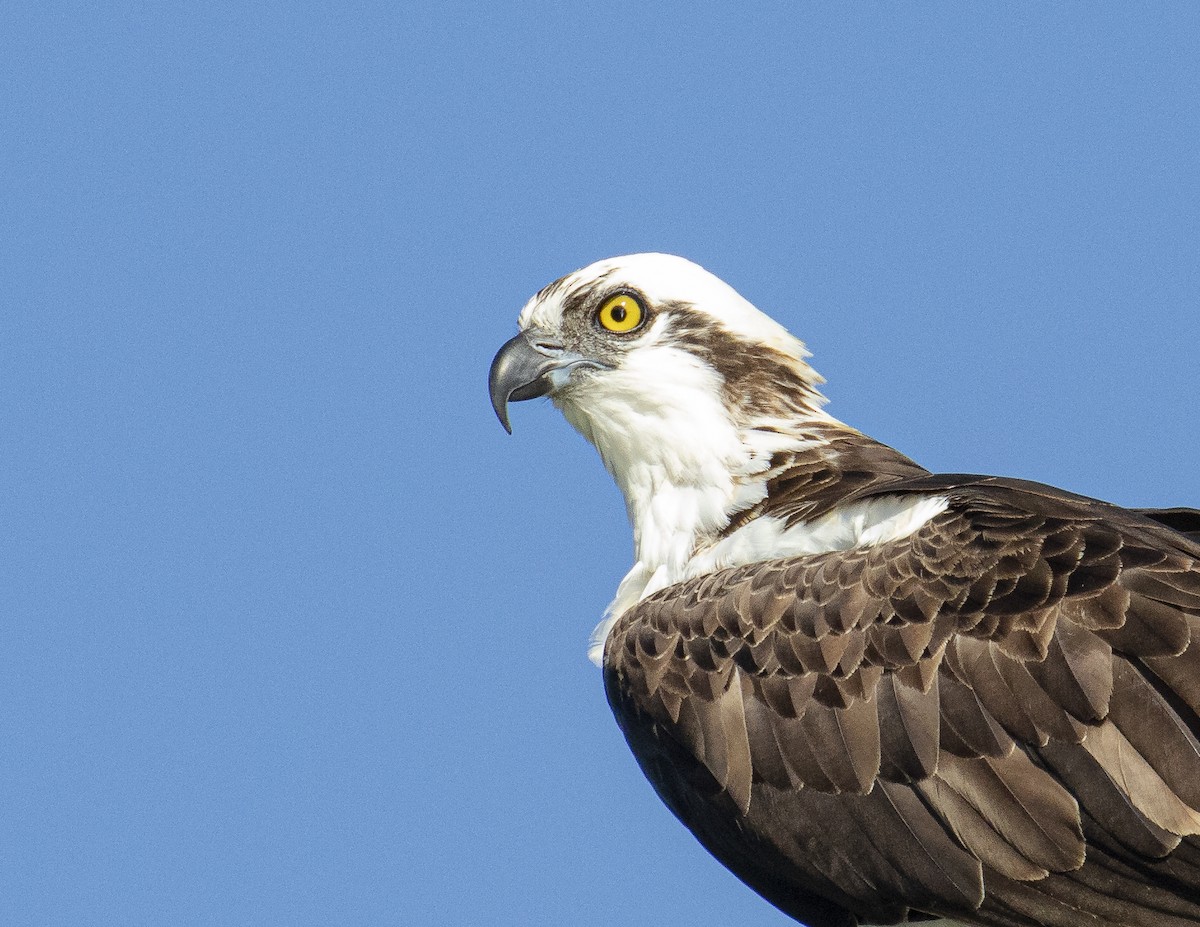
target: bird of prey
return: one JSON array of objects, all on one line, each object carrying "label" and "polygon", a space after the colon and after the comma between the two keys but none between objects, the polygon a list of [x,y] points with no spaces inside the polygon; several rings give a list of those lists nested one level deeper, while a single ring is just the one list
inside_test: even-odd
[{"label": "bird of prey", "polygon": [[930,921],[999,927],[1181,927],[1200,923],[1200,510],[1127,509],[1032,482],[978,475],[938,475],[828,415],[805,346],[716,277],[679,256],[640,254],[596,262],[545,287],[520,312],[519,333],[498,351],[489,376],[492,404],[507,430],[509,402],[547,395],[596,449],[625,496],[637,557],[591,642],[612,710],[642,770],[667,806],[710,852],[769,903],[812,927]]}]

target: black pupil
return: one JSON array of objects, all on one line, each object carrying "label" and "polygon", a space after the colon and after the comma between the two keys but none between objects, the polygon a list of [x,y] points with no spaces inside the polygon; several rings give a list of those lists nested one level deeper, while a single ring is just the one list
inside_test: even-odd
[{"label": "black pupil", "polygon": [[618,304],[612,308],[611,314],[613,321],[619,324],[625,321],[627,314],[626,308],[622,305]]}]

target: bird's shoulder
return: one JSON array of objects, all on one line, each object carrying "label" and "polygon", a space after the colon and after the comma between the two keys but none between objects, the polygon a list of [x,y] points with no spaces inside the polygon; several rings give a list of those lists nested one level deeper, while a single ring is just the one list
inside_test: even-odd
[{"label": "bird's shoulder", "polygon": [[[754,562],[700,576],[661,590],[630,609],[614,627],[605,650],[606,686],[618,717],[662,724],[686,741],[745,802],[752,779],[862,793],[879,777],[902,781],[927,779],[946,755],[1008,757],[1015,741],[1039,747],[1057,739],[1078,743],[1088,727],[1108,721],[1114,689],[1133,662],[1157,686],[1200,712],[1200,648],[1200,545],[1185,529],[1200,523],[1196,510],[1130,510],[1033,482],[997,477],[955,474],[919,476],[868,489],[846,500],[848,505],[888,495],[941,496],[946,507],[907,536],[874,545]],[[843,747],[841,762],[799,755],[827,734]]]},{"label": "bird's shoulder", "polygon": [[[1021,631],[1032,631],[1031,619],[1058,618],[1057,607],[1070,602],[1102,610],[1107,588],[1148,588],[1173,576],[1188,589],[1200,581],[1200,509],[1129,509],[1039,483],[1011,478],[969,474],[930,474],[872,486],[844,497],[838,507],[850,510],[882,499],[942,499],[945,504],[911,532],[876,543],[760,560],[704,574],[662,589],[630,609],[612,630],[614,643],[629,635],[678,635],[677,643],[702,642],[716,654],[736,644],[741,666],[762,671],[751,650],[769,634],[814,641],[859,631],[883,649],[876,655],[892,669],[906,662],[901,653],[889,661],[884,640],[911,626],[992,639],[1021,650]],[[832,670],[827,658],[812,665],[783,658],[795,671]],[[1171,598],[1180,607],[1200,605],[1182,592]],[[1041,657],[1043,647],[1036,643],[1024,658]],[[661,655],[667,642],[659,637],[654,652]]]}]

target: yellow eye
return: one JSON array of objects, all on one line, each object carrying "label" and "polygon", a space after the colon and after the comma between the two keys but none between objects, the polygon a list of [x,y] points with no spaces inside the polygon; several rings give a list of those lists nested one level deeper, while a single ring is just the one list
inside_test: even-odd
[{"label": "yellow eye", "polygon": [[602,327],[608,331],[618,333],[625,333],[633,331],[641,325],[644,319],[644,311],[640,302],[633,296],[629,294],[620,294],[611,297],[603,303],[597,314],[597,319]]}]

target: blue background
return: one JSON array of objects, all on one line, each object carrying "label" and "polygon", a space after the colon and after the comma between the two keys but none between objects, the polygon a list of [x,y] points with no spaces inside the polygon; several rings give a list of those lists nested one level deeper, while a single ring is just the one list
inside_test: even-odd
[{"label": "blue background", "polygon": [[1026,476],[1130,505],[1200,504],[1200,316],[1200,7],[1195,4],[766,4],[354,3],[48,3],[6,4],[0,33],[0,921],[28,925],[580,925],[786,922],[707,856],[652,795],[611,720],[585,640],[631,559],[623,506],[594,453],[544,402],[514,407],[513,439],[495,422],[485,394],[486,368],[528,295],[555,277],[600,257],[642,250],[679,252],[709,267],[810,343],[836,415],[934,468]]}]

